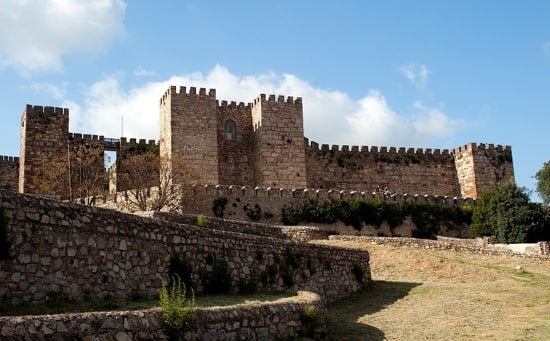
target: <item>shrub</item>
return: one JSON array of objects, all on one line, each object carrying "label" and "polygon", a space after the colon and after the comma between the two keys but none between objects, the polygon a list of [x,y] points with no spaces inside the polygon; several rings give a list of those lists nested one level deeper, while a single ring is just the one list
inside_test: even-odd
[{"label": "shrub", "polygon": [[302,325],[300,330],[299,335],[304,337],[313,338],[315,337],[315,329],[319,327],[326,322],[326,313],[323,309],[311,304],[303,306],[300,310],[300,321]]},{"label": "shrub", "polygon": [[281,220],[284,225],[297,225],[302,219],[301,214],[301,210],[297,210],[291,207],[289,207],[285,205],[284,207],[283,205],[282,211]]},{"label": "shrub", "polygon": [[213,200],[213,203],[212,208],[215,216],[219,218],[223,218],[224,214],[225,207],[228,201],[228,199],[224,197],[218,197]]},{"label": "shrub", "polygon": [[204,228],[208,226],[208,222],[206,218],[202,215],[198,215],[197,218],[196,226],[199,227]]},{"label": "shrub", "polygon": [[246,214],[248,218],[254,221],[255,221],[259,220],[262,216],[262,212],[261,207],[257,204],[255,204],[255,206],[253,210],[251,209],[246,210]]},{"label": "shrub", "polygon": [[185,333],[193,329],[195,320],[195,314],[196,308],[194,296],[192,289],[190,299],[187,299],[187,294],[185,285],[178,276],[173,276],[170,288],[168,288],[164,284],[159,291],[160,304],[162,312],[162,320],[167,336],[172,340],[177,340],[182,339]]},{"label": "shrub", "polygon": [[230,291],[232,282],[231,281],[231,275],[229,269],[228,264],[226,260],[222,258],[215,258],[213,261],[213,268],[211,273],[207,276],[205,286],[205,293],[212,294],[226,294]]}]

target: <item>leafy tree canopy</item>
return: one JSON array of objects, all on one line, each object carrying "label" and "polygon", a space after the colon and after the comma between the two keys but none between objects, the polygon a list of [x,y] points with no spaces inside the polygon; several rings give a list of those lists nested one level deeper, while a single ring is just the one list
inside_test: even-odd
[{"label": "leafy tree canopy", "polygon": [[550,205],[550,161],[546,161],[540,170],[536,173],[535,178],[537,182],[536,190],[545,205]]},{"label": "leafy tree canopy", "polygon": [[547,212],[542,206],[530,202],[528,192],[525,188],[521,188],[510,182],[502,184],[495,190],[484,193],[475,208],[473,213],[471,231],[473,236],[493,236],[495,242],[500,243],[515,243],[534,242],[548,239],[550,230],[548,225]]}]

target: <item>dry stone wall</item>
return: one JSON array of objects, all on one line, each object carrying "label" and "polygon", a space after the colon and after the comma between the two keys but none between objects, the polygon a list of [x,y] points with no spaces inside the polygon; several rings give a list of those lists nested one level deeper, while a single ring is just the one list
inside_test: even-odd
[{"label": "dry stone wall", "polygon": [[[42,302],[50,292],[62,292],[70,298],[77,299],[85,292],[94,297],[103,297],[109,295],[115,298],[124,298],[134,292],[154,297],[163,280],[167,280],[168,269],[171,256],[177,255],[191,264],[192,279],[199,293],[203,291],[205,278],[212,272],[211,258],[226,260],[231,275],[232,289],[236,291],[238,281],[249,279],[254,273],[269,274],[266,281],[257,284],[262,288],[272,290],[305,290],[318,293],[328,301],[344,297],[358,290],[370,281],[369,252],[306,244],[292,241],[224,231],[173,223],[121,213],[114,211],[4,191],[0,191],[0,204],[9,220],[9,231],[12,242],[11,259],[0,262],[0,297],[7,297],[14,304],[24,302]],[[364,278],[356,278],[352,270],[355,265],[364,268]],[[283,263],[293,265],[282,268]]]},{"label": "dry stone wall", "polygon": [[[6,341],[43,340],[69,340],[73,339],[86,340],[115,340],[152,341],[168,339],[162,328],[160,308],[147,310],[116,312],[99,312],[38,316],[0,317],[0,337]],[[270,302],[228,307],[200,308],[196,310],[195,329],[187,333],[186,339],[211,340],[272,340],[291,339],[296,337],[302,325],[299,312],[306,306],[314,306],[321,311],[325,309],[318,295],[306,292],[299,292],[298,296]],[[326,321],[320,320],[320,328]]]}]

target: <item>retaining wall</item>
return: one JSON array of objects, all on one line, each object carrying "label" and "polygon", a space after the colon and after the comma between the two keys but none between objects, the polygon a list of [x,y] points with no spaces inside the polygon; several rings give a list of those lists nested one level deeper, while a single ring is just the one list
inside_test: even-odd
[{"label": "retaining wall", "polygon": [[437,240],[424,239],[400,237],[381,237],[359,236],[331,235],[328,240],[336,240],[362,242],[378,245],[387,245],[397,247],[401,247],[418,248],[440,250],[448,250],[493,255],[501,255],[527,257],[550,260],[550,242],[546,241],[530,244],[530,247],[525,247],[525,243],[521,253],[518,248],[513,246],[519,244],[489,244],[487,238],[464,239],[444,237],[437,237]]},{"label": "retaining wall", "polygon": [[[113,211],[0,190],[0,204],[9,220],[9,230],[12,247],[10,251],[12,259],[0,261],[0,297],[8,298],[12,304],[24,302],[43,302],[50,292],[61,292],[72,299],[78,299],[85,292],[96,299],[109,295],[115,298],[125,298],[134,292],[156,297],[157,290],[167,278],[171,255],[177,255],[191,264],[191,278],[198,293],[202,292],[206,281],[213,272],[211,259],[224,259],[227,263],[231,277],[233,291],[237,290],[239,280],[248,280],[258,275],[266,280],[257,283],[261,289],[298,291],[305,290],[317,293],[328,302],[347,296],[365,286],[370,280],[369,254],[365,251],[307,244],[294,241],[224,231],[162,221]],[[356,279],[353,269],[360,265],[364,271],[364,278]]]},{"label": "retaining wall", "polygon": [[[168,340],[163,330],[161,320],[161,309],[154,309],[135,311],[106,312],[14,317],[0,317],[0,335],[2,340],[11,341],[36,340],[144,340]],[[298,296],[281,299],[276,301],[226,307],[198,308],[196,312],[195,330],[186,334],[186,339],[211,340],[278,340],[296,337],[302,326],[300,312],[305,306],[313,305],[321,312],[326,310],[318,295],[307,292],[299,292]],[[321,332],[326,323],[321,314],[320,328]]]}]

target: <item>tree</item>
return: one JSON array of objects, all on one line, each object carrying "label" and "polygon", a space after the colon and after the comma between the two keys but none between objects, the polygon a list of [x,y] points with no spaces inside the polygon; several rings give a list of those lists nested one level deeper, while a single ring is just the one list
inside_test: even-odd
[{"label": "tree", "polygon": [[105,186],[106,174],[104,166],[104,154],[102,149],[97,146],[81,144],[67,150],[67,153],[62,153],[43,161],[40,169],[38,186],[41,193],[62,199],[67,199],[71,201],[76,200],[83,204],[91,204],[97,195],[103,195],[105,191]]},{"label": "tree", "polygon": [[536,190],[539,195],[543,201],[544,205],[550,205],[550,161],[546,161],[540,170],[536,173],[535,178],[537,182]]},{"label": "tree", "polygon": [[511,182],[502,183],[495,191],[490,191],[483,194],[478,204],[474,209],[471,231],[474,236],[483,236],[492,235],[495,242],[502,243],[514,243],[535,242],[541,240],[548,232],[547,221],[545,217],[545,213],[541,206],[530,202],[528,193],[525,188],[521,188]]},{"label": "tree", "polygon": [[164,209],[171,211],[175,211],[181,208],[182,196],[182,184],[191,182],[191,177],[185,162],[181,159],[175,158],[170,159],[164,158],[160,158],[157,154],[150,152],[131,156],[122,161],[118,177],[124,182],[124,186],[128,195],[127,198],[128,202],[136,208],[143,211],[152,210],[156,211]]}]

